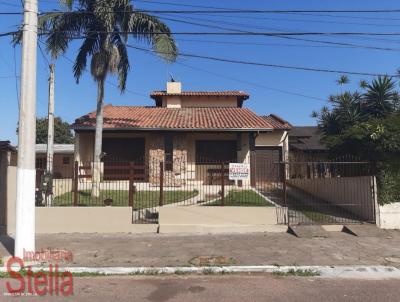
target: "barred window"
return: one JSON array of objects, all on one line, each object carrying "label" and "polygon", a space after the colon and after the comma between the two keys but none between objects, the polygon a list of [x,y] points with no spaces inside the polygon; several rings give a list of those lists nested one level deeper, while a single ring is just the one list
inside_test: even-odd
[{"label": "barred window", "polygon": [[225,163],[232,162],[237,162],[237,142],[234,140],[200,140],[196,142],[196,163],[199,164],[216,163],[216,162],[220,163],[225,162]]}]

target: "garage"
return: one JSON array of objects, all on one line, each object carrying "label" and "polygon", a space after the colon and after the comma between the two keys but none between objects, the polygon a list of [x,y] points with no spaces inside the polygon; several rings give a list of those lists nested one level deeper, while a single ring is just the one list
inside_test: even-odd
[{"label": "garage", "polygon": [[254,151],[251,152],[251,178],[253,185],[264,183],[268,183],[279,182],[281,179],[281,174],[279,162],[283,161],[282,160],[282,147],[255,147]]}]

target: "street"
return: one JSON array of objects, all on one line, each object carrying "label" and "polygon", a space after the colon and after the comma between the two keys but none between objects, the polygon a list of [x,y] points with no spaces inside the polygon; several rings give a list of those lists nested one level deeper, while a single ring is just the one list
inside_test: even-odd
[{"label": "street", "polygon": [[[214,301],[228,302],[243,301],[261,301],[265,302],[272,301],[276,302],[283,301],[309,302],[324,301],[328,302],[357,301],[369,302],[374,301],[396,302],[400,300],[400,293],[399,280],[366,280],[344,279],[324,279],[316,277],[281,277],[268,274],[242,275],[208,275],[198,276],[194,275],[176,276],[137,276],[115,277],[87,277],[74,279],[74,296],[66,297],[6,297],[1,301],[94,301],[98,302],[121,301],[133,301],[137,302],[144,301],[158,302],[171,301],[205,301],[209,302]],[[5,284],[8,280],[2,279],[0,283],[3,293],[6,289]]]}]

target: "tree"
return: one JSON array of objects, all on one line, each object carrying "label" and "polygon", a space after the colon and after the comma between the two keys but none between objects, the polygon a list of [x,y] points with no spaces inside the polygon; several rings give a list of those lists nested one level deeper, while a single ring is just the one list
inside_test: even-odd
[{"label": "tree", "polygon": [[368,115],[379,118],[384,117],[395,110],[396,105],[398,98],[398,94],[395,89],[396,83],[391,77],[387,76],[379,77],[373,80],[372,83],[367,86],[367,91],[364,96],[366,106],[366,110]]},{"label": "tree", "polygon": [[[69,124],[57,116],[54,120],[54,143],[59,144],[73,144],[73,136],[69,127]],[[36,123],[36,144],[47,144],[48,126],[48,118],[37,118]]]},{"label": "tree", "polygon": [[127,77],[130,66],[126,45],[129,36],[149,44],[157,54],[170,63],[177,58],[177,48],[168,26],[155,17],[135,10],[129,0],[81,0],[77,1],[71,0],[61,0],[69,12],[53,12],[42,15],[39,20],[40,33],[49,33],[46,40],[47,50],[55,60],[62,54],[66,52],[71,41],[78,37],[83,39],[74,63],[73,70],[77,83],[86,69],[88,59],[91,58],[90,71],[97,84],[97,100],[95,140],[92,186],[92,197],[98,197],[100,192],[100,166],[102,147],[103,113],[104,83],[108,75],[112,74],[118,76],[120,93],[125,91]]},{"label": "tree", "polygon": [[327,146],[332,157],[342,156],[350,154],[371,162],[374,174],[376,175],[379,188],[379,201],[385,203],[393,200],[394,196],[400,194],[400,164],[399,160],[400,156],[400,118],[399,95],[395,88],[397,83],[393,78],[385,76],[373,79],[371,83],[367,83],[364,93],[348,92],[329,97],[330,107],[323,107],[319,112],[315,112],[311,115],[317,119],[319,128],[322,134],[323,140]]},{"label": "tree", "polygon": [[[54,122],[54,143],[59,144],[73,144],[74,140],[73,135],[70,129],[69,123],[63,120],[59,117],[55,117]],[[36,144],[47,144],[48,126],[48,118],[36,118]],[[16,131],[18,134],[18,126]]]},{"label": "tree", "polygon": [[336,81],[338,85],[341,85],[342,86],[349,83],[350,81],[347,75],[341,75],[339,79]]}]

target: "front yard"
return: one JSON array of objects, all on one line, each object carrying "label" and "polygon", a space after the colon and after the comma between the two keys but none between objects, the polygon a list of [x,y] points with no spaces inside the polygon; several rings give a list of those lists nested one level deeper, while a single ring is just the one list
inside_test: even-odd
[{"label": "front yard", "polygon": [[230,190],[224,199],[224,202],[220,199],[210,203],[203,205],[206,206],[229,206],[250,207],[255,207],[259,206],[268,207],[273,207],[274,205],[269,202],[259,194],[252,190]]},{"label": "front yard", "polygon": [[[104,199],[113,199],[112,206],[128,206],[129,194],[127,190],[104,190],[100,192],[100,197],[95,199],[91,197],[91,190],[83,190],[78,192],[78,206],[104,206]],[[159,206],[160,191],[139,191],[134,194],[134,209],[140,209]],[[174,191],[164,191],[164,204],[177,203],[194,197],[198,195],[198,191],[194,190],[190,191],[185,191],[178,190]],[[53,206],[73,206],[73,192],[68,192],[53,198]]]}]

